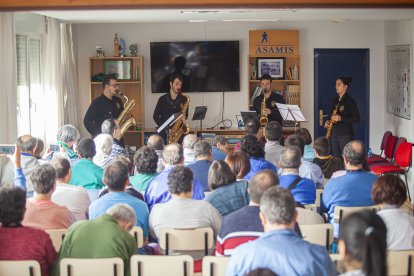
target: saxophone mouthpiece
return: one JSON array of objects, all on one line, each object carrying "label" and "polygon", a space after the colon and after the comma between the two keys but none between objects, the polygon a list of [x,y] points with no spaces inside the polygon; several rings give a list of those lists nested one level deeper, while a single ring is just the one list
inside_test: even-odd
[{"label": "saxophone mouthpiece", "polygon": [[124,96],[124,95],[121,91],[117,91],[117,94],[121,95],[119,96]]}]

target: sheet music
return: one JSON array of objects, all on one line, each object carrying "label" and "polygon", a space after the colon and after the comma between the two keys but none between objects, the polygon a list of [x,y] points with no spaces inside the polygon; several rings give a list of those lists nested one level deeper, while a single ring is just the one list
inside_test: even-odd
[{"label": "sheet music", "polygon": [[179,112],[172,115],[157,129],[157,133],[161,133],[163,131],[172,124],[176,122],[183,114]]},{"label": "sheet music", "polygon": [[305,117],[301,111],[298,105],[288,105],[289,108],[292,114],[295,119],[296,122],[306,122],[307,120],[306,121]]},{"label": "sheet music", "polygon": [[288,105],[279,103],[276,103],[276,104],[281,115],[284,121],[295,121],[295,119],[289,111]]},{"label": "sheet music", "polygon": [[277,106],[282,117],[284,121],[285,121],[306,122],[307,120],[305,118],[298,105],[290,105],[286,104],[276,103]]}]

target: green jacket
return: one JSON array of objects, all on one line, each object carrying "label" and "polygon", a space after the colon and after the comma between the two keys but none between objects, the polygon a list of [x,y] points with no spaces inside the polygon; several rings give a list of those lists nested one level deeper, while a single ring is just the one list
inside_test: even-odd
[{"label": "green jacket", "polygon": [[152,174],[148,174],[138,173],[133,176],[130,176],[129,179],[132,186],[137,190],[141,192],[145,192],[146,189],[151,180],[157,176],[157,173]]},{"label": "green jacket", "polygon": [[72,168],[72,176],[70,182],[70,184],[83,187],[86,189],[91,189],[98,190],[105,186],[102,181],[103,175],[103,169],[95,164],[91,160],[83,158],[76,163]]}]

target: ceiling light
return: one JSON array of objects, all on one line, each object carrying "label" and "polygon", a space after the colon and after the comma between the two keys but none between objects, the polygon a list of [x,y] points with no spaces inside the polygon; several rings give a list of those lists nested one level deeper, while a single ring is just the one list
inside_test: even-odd
[{"label": "ceiling light", "polygon": [[227,19],[221,20],[224,22],[277,22],[281,20],[277,19],[257,19],[252,18],[248,19]]},{"label": "ceiling light", "polygon": [[332,19],[331,21],[334,23],[344,23],[350,20],[349,18],[341,18],[339,19]]}]

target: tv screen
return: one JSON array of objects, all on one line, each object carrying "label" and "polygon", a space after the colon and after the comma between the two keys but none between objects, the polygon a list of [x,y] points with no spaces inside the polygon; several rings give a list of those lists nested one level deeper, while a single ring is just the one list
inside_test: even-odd
[{"label": "tv screen", "polygon": [[169,91],[169,78],[172,73],[180,73],[183,77],[183,85],[182,90],[184,93],[189,92],[213,92],[240,91],[239,41],[202,41],[198,42],[150,42],[151,71],[151,87],[153,93],[165,93]]}]

